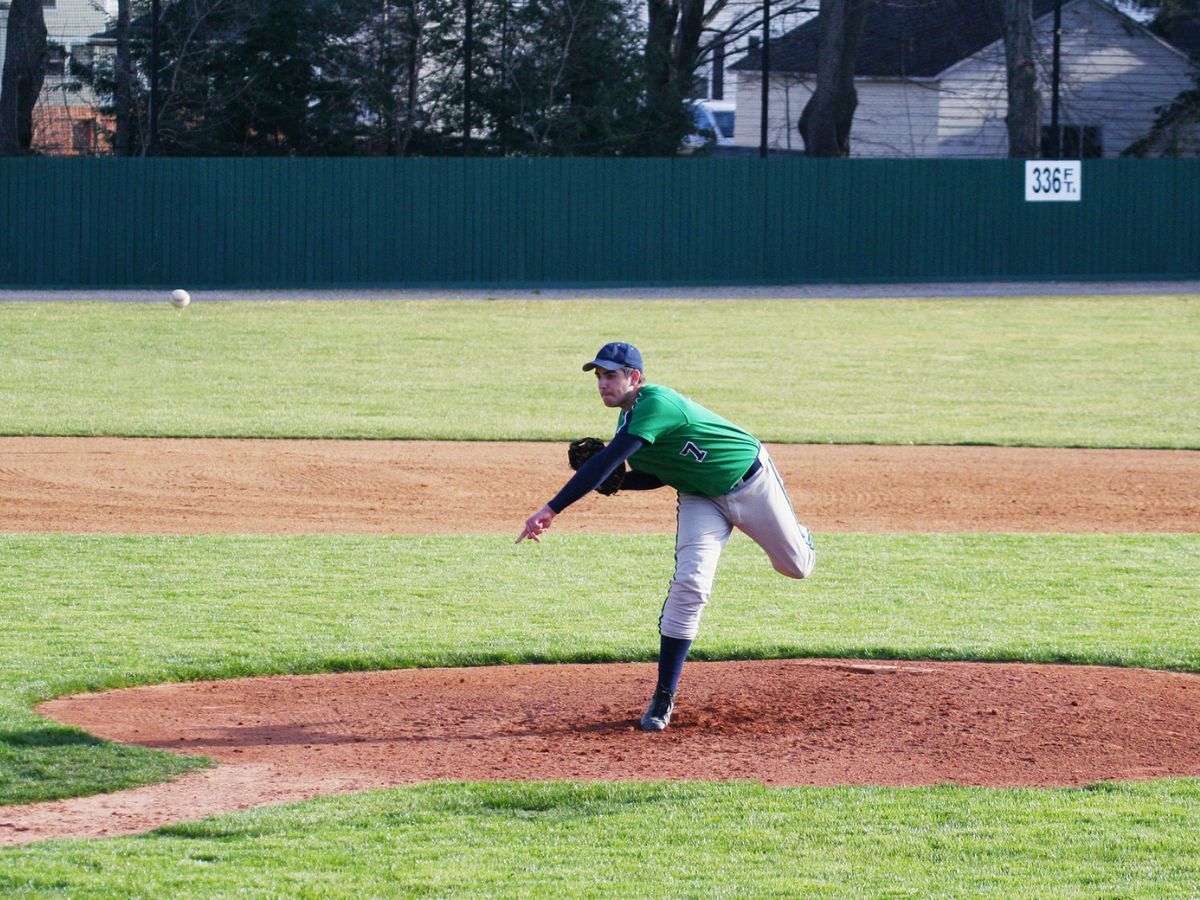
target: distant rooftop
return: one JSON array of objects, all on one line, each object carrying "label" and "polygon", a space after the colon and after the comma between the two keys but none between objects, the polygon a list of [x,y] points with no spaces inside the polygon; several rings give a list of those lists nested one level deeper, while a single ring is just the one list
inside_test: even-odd
[{"label": "distant rooftop", "polygon": [[[1002,17],[998,5],[979,0],[887,0],[870,4],[866,15],[856,66],[856,75],[872,77],[934,77],[961,60],[973,55],[1002,37]],[[772,71],[806,73],[816,72],[820,24],[817,16],[770,43],[770,67]],[[761,67],[761,47],[755,47],[730,68],[741,71],[758,71]],[[1054,0],[1033,0],[1034,19],[1053,12]]]}]

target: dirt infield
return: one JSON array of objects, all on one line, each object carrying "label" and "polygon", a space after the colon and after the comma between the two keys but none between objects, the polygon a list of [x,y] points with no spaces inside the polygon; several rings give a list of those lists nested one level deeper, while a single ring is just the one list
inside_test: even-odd
[{"label": "dirt infield", "polygon": [[[215,758],[221,765],[166,784],[96,797],[0,809],[0,845],[55,837],[129,834],[178,820],[337,792],[443,778],[750,779],[778,785],[888,784],[1077,785],[1097,780],[1200,776],[1200,676],[1092,667],[787,660],[688,664],[675,722],[665,735],[642,734],[633,727],[654,677],[652,665],[528,666],[272,678],[139,688],[51,701],[38,711],[107,738]],[[53,531],[124,533],[515,533],[567,474],[559,445],[0,438],[0,532]],[[802,517],[818,531],[951,531],[1194,532],[1200,529],[1200,452],[1093,451],[978,448],[789,446],[772,448]],[[556,530],[671,531],[675,511],[672,491],[588,500],[555,523]]]},{"label": "dirt infield", "polygon": [[[551,498],[568,475],[564,445],[541,443],[458,443],[355,441],[167,440],[98,438],[0,438],[0,532],[47,531],[152,534],[249,533],[518,534],[525,518]],[[1200,452],[1079,450],[975,447],[791,445],[770,447],[802,520],[816,531],[1184,532],[1200,530]],[[584,499],[554,523],[555,531],[670,532],[674,530],[674,492],[663,490]]]}]

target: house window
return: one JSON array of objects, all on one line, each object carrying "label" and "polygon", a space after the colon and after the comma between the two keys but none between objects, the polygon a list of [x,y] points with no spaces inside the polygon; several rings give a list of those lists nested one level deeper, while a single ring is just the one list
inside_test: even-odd
[{"label": "house window", "polygon": [[1041,157],[1051,159],[1059,158],[1069,159],[1102,158],[1103,152],[1101,128],[1096,126],[1059,125],[1059,142],[1055,142],[1055,137],[1052,127],[1046,126],[1042,127],[1041,150]]},{"label": "house window", "polygon": [[62,46],[54,45],[50,45],[47,49],[47,64],[46,75],[53,76],[61,77],[65,75],[66,51]]},{"label": "house window", "polygon": [[75,151],[82,154],[90,154],[95,152],[96,146],[96,119],[81,119],[72,122],[72,146]]},{"label": "house window", "polygon": [[94,50],[93,46],[86,44],[77,44],[71,48],[71,54],[73,66],[85,68],[90,67],[94,61]]},{"label": "house window", "polygon": [[41,0],[41,4],[43,8],[56,8],[57,4],[57,0]]}]

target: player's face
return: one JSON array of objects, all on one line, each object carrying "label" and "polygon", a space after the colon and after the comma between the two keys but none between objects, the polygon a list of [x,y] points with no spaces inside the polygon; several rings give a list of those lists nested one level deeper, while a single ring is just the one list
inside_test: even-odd
[{"label": "player's face", "polygon": [[596,367],[595,372],[599,392],[602,400],[606,406],[613,408],[626,408],[631,405],[641,381],[640,374],[635,370],[628,373],[622,369],[609,371]]}]

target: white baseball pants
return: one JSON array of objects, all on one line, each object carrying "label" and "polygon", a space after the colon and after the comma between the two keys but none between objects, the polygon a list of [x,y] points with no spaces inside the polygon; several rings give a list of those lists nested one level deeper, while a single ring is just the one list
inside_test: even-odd
[{"label": "white baseball pants", "polygon": [[798,522],[780,476],[764,446],[758,456],[763,465],[756,474],[724,495],[714,498],[692,493],[679,492],[676,549],[676,568],[660,618],[660,632],[667,637],[690,640],[697,637],[702,610],[708,599],[721,553],[735,526],[746,534],[766,552],[774,568],[788,577],[802,579],[810,575],[815,563],[815,553],[810,530]]}]

